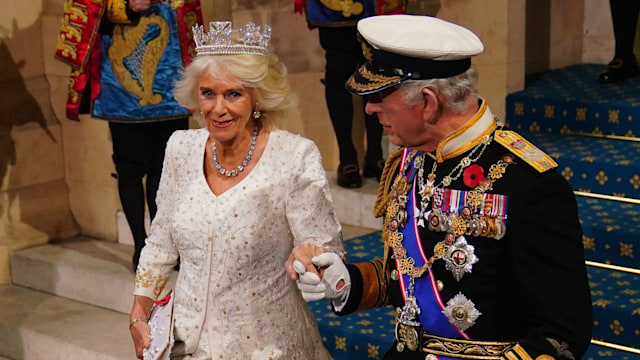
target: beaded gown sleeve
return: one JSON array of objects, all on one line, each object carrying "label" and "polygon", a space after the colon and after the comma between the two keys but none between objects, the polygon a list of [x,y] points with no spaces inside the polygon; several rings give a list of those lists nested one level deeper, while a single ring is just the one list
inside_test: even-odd
[{"label": "beaded gown sleeve", "polygon": [[295,149],[291,150],[293,167],[291,171],[293,175],[288,189],[289,195],[285,199],[286,214],[294,239],[294,247],[307,242],[323,248],[328,251],[338,253],[342,258],[346,257],[341,237],[341,229],[334,210],[324,169],[322,165],[320,152],[314,143],[310,141],[300,141]]},{"label": "beaded gown sleeve", "polygon": [[175,201],[174,195],[176,194],[175,172],[178,171],[179,166],[176,162],[180,160],[174,156],[174,147],[179,146],[175,144],[177,135],[173,134],[167,142],[160,183],[156,198],[157,206],[157,213],[151,225],[150,234],[143,249],[145,256],[141,256],[141,261],[136,273],[134,295],[141,295],[156,299],[161,293],[178,258],[178,252],[171,239],[170,228],[171,218]]}]

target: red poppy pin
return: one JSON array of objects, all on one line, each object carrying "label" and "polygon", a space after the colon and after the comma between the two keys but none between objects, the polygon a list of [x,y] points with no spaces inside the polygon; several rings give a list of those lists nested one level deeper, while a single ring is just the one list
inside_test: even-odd
[{"label": "red poppy pin", "polygon": [[154,305],[156,306],[160,306],[164,305],[168,303],[171,297],[171,293],[170,293],[167,295],[162,299],[155,301]]},{"label": "red poppy pin", "polygon": [[463,181],[465,185],[471,188],[475,188],[477,186],[485,179],[484,174],[484,170],[480,165],[474,164],[465,169],[463,173]]}]

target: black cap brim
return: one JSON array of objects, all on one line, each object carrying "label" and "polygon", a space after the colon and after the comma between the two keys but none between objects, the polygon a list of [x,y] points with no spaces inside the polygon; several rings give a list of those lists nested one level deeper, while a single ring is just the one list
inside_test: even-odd
[{"label": "black cap brim", "polygon": [[408,78],[405,76],[389,76],[382,74],[377,74],[370,69],[370,64],[366,63],[359,68],[347,81],[345,85],[346,89],[353,94],[362,95],[368,95],[397,85]]}]

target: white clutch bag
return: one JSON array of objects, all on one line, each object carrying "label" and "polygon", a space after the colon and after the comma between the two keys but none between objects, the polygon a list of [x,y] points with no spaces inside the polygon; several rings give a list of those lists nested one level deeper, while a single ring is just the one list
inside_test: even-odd
[{"label": "white clutch bag", "polygon": [[169,360],[174,341],[173,334],[173,323],[172,319],[173,305],[173,296],[170,291],[167,296],[161,300],[155,302],[153,306],[149,320],[149,325],[151,329],[151,343],[149,348],[143,351],[143,360]]}]

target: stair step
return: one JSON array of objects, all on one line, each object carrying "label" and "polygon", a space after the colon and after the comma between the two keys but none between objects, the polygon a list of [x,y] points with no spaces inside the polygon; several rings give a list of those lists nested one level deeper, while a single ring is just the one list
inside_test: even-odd
[{"label": "stair step", "polygon": [[559,166],[559,170],[572,186],[574,190],[636,199],[640,199],[640,142],[611,139],[574,135],[567,135],[539,132],[526,134],[527,139],[555,159]]},{"label": "stair step", "polygon": [[395,336],[395,311],[389,306],[360,311],[344,316],[337,316],[332,312],[330,303],[322,301],[308,303],[317,322],[325,346],[335,360],[370,359],[381,359],[393,344]]},{"label": "stair step", "polygon": [[619,136],[638,136],[640,132],[640,124],[637,120],[640,116],[640,78],[636,77],[623,82],[612,84],[601,84],[595,80],[597,76],[605,67],[598,64],[578,64],[563,68],[527,76],[524,90],[509,94],[506,100],[506,119],[510,127],[519,131],[537,131],[558,133],[570,130],[578,132],[611,134]]},{"label": "stair step", "polygon": [[[84,237],[77,237],[17,251],[11,254],[11,264],[13,284],[112,310],[128,314],[132,306],[134,274],[132,268],[131,258],[133,254],[133,246],[106,242]],[[175,272],[166,289],[170,289],[176,277]]]},{"label": "stair step", "polygon": [[[110,360],[135,359],[133,344],[128,329],[128,315],[75,301],[12,285],[1,285],[0,291],[0,355],[12,359],[53,360],[59,359]],[[104,287],[101,292],[106,294],[111,289]]]},{"label": "stair step", "polygon": [[627,349],[613,348],[608,346],[604,346],[592,343],[587,350],[585,354],[582,359],[585,360],[630,360],[640,360],[640,349]]},{"label": "stair step", "polygon": [[583,233],[583,241],[587,260],[620,266],[640,269],[640,230],[640,204],[591,197],[580,195],[576,197]]},{"label": "stair step", "polygon": [[638,294],[640,294],[640,271],[634,273],[591,266],[587,267],[592,298],[594,323],[593,332],[593,338],[607,342],[640,349],[640,304]]}]

